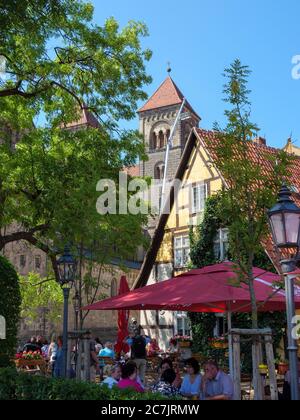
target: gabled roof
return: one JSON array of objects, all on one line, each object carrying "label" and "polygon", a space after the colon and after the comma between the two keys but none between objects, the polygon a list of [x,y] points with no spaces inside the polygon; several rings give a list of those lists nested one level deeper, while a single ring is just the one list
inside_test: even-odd
[{"label": "gabled roof", "polygon": [[[156,91],[150,98],[142,108],[138,111],[139,113],[156,109],[177,105],[181,105],[183,101],[184,96],[173,80],[169,75]],[[186,108],[194,114],[197,118],[201,119],[188,102],[186,102]]]},{"label": "gabled roof", "polygon": [[132,177],[139,177],[140,175],[140,167],[141,166],[137,165],[135,166],[124,168],[124,172],[128,173],[126,174]]},{"label": "gabled roof", "polygon": [[68,124],[67,124],[65,128],[71,129],[80,128],[86,126],[90,127],[99,128],[100,126],[99,122],[93,114],[93,113],[87,110],[88,109],[83,109],[81,112],[81,116],[76,120]]},{"label": "gabled roof", "polygon": [[297,156],[300,156],[300,147],[294,145],[292,138],[289,138],[285,147],[284,146],[284,150],[288,153],[293,154]]},{"label": "gabled roof", "polygon": [[[220,140],[216,132],[207,130],[194,128],[186,145],[179,167],[174,179],[182,180],[195,145],[198,140],[205,149],[213,163],[215,155],[214,148],[217,147]],[[134,285],[134,289],[145,286],[146,285],[157,257],[165,233],[165,229],[169,218],[169,214],[162,214],[160,218],[156,229],[149,249],[147,253],[140,273]],[[282,150],[256,144],[253,142],[249,142],[248,158],[256,164],[260,164],[265,172],[274,172],[272,161],[266,158],[267,154],[275,157]],[[294,186],[296,190],[300,192],[300,158],[296,157],[291,168],[290,184]],[[279,268],[278,259],[270,236],[264,243],[266,251],[278,269]],[[172,211],[175,201],[174,192],[174,188],[172,188],[169,196],[167,204]],[[300,195],[295,193],[294,198],[298,205],[300,205]],[[222,180],[226,183],[226,180]]]}]

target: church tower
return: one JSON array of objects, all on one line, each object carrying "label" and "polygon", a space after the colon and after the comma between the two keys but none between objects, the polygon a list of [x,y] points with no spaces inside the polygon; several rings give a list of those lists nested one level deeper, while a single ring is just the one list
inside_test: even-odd
[{"label": "church tower", "polygon": [[[140,128],[140,132],[143,136],[148,157],[148,162],[140,162],[140,176],[147,176],[157,180],[163,179],[164,171],[165,153],[168,139],[173,125],[184,99],[184,96],[169,75],[147,102],[139,111]],[[184,109],[185,116],[184,120],[179,121],[178,125],[173,138],[173,145],[170,151],[167,179],[173,179],[179,164],[186,142],[193,127],[198,127],[201,119],[193,109],[187,100]]]}]

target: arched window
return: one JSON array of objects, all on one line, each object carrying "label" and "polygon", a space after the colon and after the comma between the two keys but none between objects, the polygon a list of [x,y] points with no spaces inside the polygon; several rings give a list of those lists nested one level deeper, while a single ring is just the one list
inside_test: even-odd
[{"label": "arched window", "polygon": [[152,134],[152,138],[150,144],[150,149],[152,150],[156,150],[157,148],[157,136],[156,132],[153,132]]},{"label": "arched window", "polygon": [[169,141],[171,132],[169,128],[166,132],[166,141],[168,142]]},{"label": "arched window", "polygon": [[114,277],[114,279],[112,279],[111,286],[111,297],[114,297],[118,295],[118,288],[117,281]]},{"label": "arched window", "polygon": [[156,164],[154,172],[154,176],[156,180],[163,180],[164,176],[165,166],[163,162],[161,162]]},{"label": "arched window", "polygon": [[163,131],[161,131],[163,130],[159,131],[159,145],[160,149],[163,149],[165,146],[165,136]]}]

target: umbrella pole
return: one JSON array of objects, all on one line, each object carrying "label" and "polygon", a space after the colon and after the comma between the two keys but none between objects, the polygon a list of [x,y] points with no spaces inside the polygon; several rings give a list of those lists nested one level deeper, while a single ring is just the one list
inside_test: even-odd
[{"label": "umbrella pole", "polygon": [[232,313],[230,309],[227,312],[228,333],[229,354],[229,366],[230,374],[233,379],[234,376],[234,371],[233,352],[233,339],[231,331],[232,331]]}]

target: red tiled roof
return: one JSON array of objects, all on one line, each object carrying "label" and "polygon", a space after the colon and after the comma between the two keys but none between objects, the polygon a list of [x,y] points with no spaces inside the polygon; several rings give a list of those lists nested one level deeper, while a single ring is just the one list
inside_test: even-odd
[{"label": "red tiled roof", "polygon": [[[261,168],[263,175],[272,175],[274,172],[274,166],[276,163],[276,159],[283,150],[251,142],[248,142],[248,159]],[[203,142],[204,148],[205,146],[213,161],[216,157],[215,149],[219,146],[220,139],[215,131],[210,131],[202,129],[195,129],[199,137]],[[289,184],[296,188],[300,192],[300,157],[293,156],[293,160],[289,169],[289,173],[287,175]],[[300,194],[294,194],[294,198],[300,206]]]},{"label": "red tiled roof", "polygon": [[83,109],[81,115],[81,116],[78,120],[74,120],[74,121],[66,125],[66,128],[73,129],[71,128],[76,128],[84,126],[94,127],[95,128],[99,128],[100,126],[99,122],[98,121],[94,115],[89,111],[85,109]]},{"label": "red tiled roof", "polygon": [[[138,112],[142,112],[151,110],[170,106],[175,105],[179,105],[183,103],[184,96],[180,90],[169,75],[164,82],[160,86],[157,90],[150,98],[146,103]],[[196,117],[200,118],[187,101],[186,106]]]},{"label": "red tiled roof", "polygon": [[[282,150],[262,145],[259,145],[253,142],[249,142],[248,147],[248,159],[256,165],[259,165],[262,169],[262,174],[272,176],[274,172],[274,166],[276,163],[276,158]],[[293,198],[299,207],[300,205],[300,157],[294,156],[287,176],[287,180],[288,184],[293,186],[297,192],[293,192]],[[216,155],[214,149],[217,147],[220,140],[217,136],[216,132],[200,129],[196,129],[198,135],[203,142],[213,161]],[[277,254],[271,235],[261,242],[263,246],[279,272],[280,272],[279,256]],[[286,257],[288,257],[288,253],[287,251]],[[270,159],[271,156],[275,159]]]},{"label": "red tiled roof", "polygon": [[[218,144],[220,140],[214,131],[209,131],[201,129],[193,129],[182,156],[175,178],[182,180],[192,152],[198,138],[209,154],[213,163],[215,155],[214,149]],[[142,268],[133,288],[138,288],[146,285],[157,256],[160,247],[163,240],[165,228],[168,221],[168,215],[162,214],[160,218],[149,249],[144,260]],[[273,173],[276,159],[272,161],[266,158],[270,156],[276,157],[282,150],[249,142],[249,159],[262,167],[265,173]],[[295,157],[290,169],[291,173],[288,178],[289,183],[295,187],[300,191],[300,157]],[[280,273],[280,267],[278,255],[277,256],[270,234],[262,243],[272,261]],[[172,210],[173,207],[175,194],[172,190],[167,200]],[[300,207],[300,194],[294,194],[295,201]]]},{"label": "red tiled roof", "polygon": [[134,177],[139,177],[140,175],[140,169],[139,165],[137,165],[132,167],[126,168],[125,167],[124,172],[126,172],[129,176]]}]

